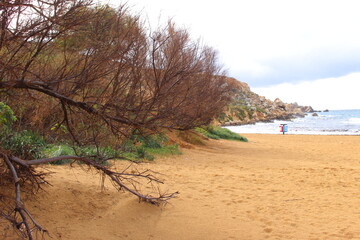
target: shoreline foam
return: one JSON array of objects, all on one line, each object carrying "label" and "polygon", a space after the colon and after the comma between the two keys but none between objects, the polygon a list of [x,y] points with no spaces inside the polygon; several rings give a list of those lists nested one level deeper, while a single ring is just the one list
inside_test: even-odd
[{"label": "shoreline foam", "polygon": [[360,135],[360,125],[357,120],[360,120],[360,110],[338,110],[340,111],[320,112],[316,117],[309,115],[303,118],[296,118],[290,121],[275,120],[274,122],[266,123],[261,122],[254,124],[249,125],[231,126],[225,126],[229,129],[240,134],[254,133],[265,134],[279,134],[279,125],[283,123],[288,124],[289,132],[286,134],[317,135]]}]

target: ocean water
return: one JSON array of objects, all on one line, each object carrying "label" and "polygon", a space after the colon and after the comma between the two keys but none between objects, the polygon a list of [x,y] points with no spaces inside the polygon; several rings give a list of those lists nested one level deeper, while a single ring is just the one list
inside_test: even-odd
[{"label": "ocean water", "polygon": [[282,134],[280,131],[280,124],[288,124],[288,132],[285,134],[301,134],[324,135],[360,135],[360,109],[358,110],[331,110],[328,112],[318,112],[318,117],[312,116],[312,112],[303,118],[297,118],[290,121],[275,121],[271,123],[259,123],[247,125],[235,126],[227,126],[227,128],[237,133],[252,133],[275,134]]}]

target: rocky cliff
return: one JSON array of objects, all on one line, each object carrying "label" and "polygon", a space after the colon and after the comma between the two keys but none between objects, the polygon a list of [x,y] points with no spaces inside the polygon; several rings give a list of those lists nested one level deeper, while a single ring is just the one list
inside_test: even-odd
[{"label": "rocky cliff", "polygon": [[251,91],[248,85],[233,78],[228,78],[228,83],[231,88],[231,102],[224,111],[218,118],[219,124],[228,125],[234,125],[249,124],[257,122],[268,122],[277,119],[282,120],[286,120],[297,117],[304,117],[306,113],[314,111],[311,106],[300,106],[296,103],[284,103],[278,98],[272,101]]}]

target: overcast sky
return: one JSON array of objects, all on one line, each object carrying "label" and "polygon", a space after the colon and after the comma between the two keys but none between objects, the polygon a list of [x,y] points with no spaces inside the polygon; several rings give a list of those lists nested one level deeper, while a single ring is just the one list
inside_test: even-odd
[{"label": "overcast sky", "polygon": [[[201,38],[204,43],[216,49],[219,53],[220,61],[228,71],[228,75],[249,84],[253,91],[272,100],[277,97],[286,102],[297,102],[302,105],[311,105],[316,109],[360,109],[360,0],[354,0],[213,0],[128,0],[127,5],[135,12],[140,12],[143,17],[148,19],[153,27],[160,22],[164,22],[170,17],[181,27],[188,28],[194,39]],[[109,0],[113,4],[117,5],[121,1]]]}]

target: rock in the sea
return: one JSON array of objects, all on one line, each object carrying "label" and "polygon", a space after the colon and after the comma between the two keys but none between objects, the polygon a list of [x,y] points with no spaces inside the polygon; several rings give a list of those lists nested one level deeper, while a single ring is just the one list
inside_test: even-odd
[{"label": "rock in the sea", "polygon": [[301,108],[303,112],[310,113],[314,112],[313,108],[310,106],[302,106]]},{"label": "rock in the sea", "polygon": [[322,112],[330,112],[328,111],[330,110],[326,109]]},{"label": "rock in the sea", "polygon": [[313,113],[312,116],[317,117],[319,115],[317,113]]}]

